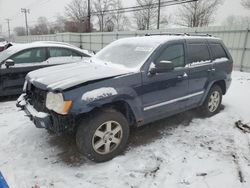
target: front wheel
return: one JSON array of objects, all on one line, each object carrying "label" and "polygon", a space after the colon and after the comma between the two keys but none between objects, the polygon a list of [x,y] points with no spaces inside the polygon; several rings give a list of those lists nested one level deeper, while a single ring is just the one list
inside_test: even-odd
[{"label": "front wheel", "polygon": [[127,121],[125,117],[121,113],[114,110],[109,110],[107,111],[101,111],[97,113],[92,117],[87,120],[82,122],[78,128],[76,136],[76,141],[79,151],[85,155],[89,159],[96,162],[102,162],[107,161],[113,158],[121,153],[125,149],[126,145],[129,135],[129,126]]},{"label": "front wheel", "polygon": [[214,85],[210,90],[206,99],[202,106],[201,111],[202,109],[202,114],[209,117],[219,112],[222,100],[222,90],[220,86],[216,85]]}]

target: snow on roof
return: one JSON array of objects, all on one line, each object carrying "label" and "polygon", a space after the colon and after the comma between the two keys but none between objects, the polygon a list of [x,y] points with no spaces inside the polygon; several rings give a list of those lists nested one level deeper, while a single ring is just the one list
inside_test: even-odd
[{"label": "snow on roof", "polygon": [[10,49],[13,53],[15,53],[22,50],[31,48],[44,47],[57,47],[68,48],[90,55],[90,53],[86,50],[84,50],[69,44],[60,42],[46,41],[37,41],[37,42],[17,44],[13,45]]},{"label": "snow on roof", "polygon": [[162,44],[169,41],[184,39],[215,39],[219,40],[220,39],[215,37],[209,36],[197,36],[179,35],[151,35],[147,36],[144,36],[134,37],[119,39],[119,41],[130,40],[136,42],[140,42],[138,41],[145,42],[150,42],[160,44]]}]

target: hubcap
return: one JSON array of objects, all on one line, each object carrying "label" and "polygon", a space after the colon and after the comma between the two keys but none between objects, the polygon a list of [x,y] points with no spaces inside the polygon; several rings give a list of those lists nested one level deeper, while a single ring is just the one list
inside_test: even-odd
[{"label": "hubcap", "polygon": [[214,91],[210,96],[208,104],[208,108],[210,112],[215,112],[217,109],[219,105],[220,101],[220,93],[218,91]]},{"label": "hubcap", "polygon": [[92,145],[95,151],[96,152],[103,155],[106,154],[110,153],[116,149],[119,145],[121,141],[123,134],[121,125],[117,122],[113,121],[108,121],[104,123],[97,128],[92,139]]}]

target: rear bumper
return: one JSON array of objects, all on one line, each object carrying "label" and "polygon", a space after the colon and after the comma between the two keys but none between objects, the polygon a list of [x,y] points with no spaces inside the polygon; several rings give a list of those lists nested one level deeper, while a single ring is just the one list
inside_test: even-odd
[{"label": "rear bumper", "polygon": [[21,109],[25,111],[26,114],[35,125],[38,128],[44,128],[49,129],[47,128],[52,127],[51,115],[47,113],[42,112],[38,112],[35,108],[26,101],[26,96],[27,95],[23,94],[18,98],[16,105],[16,106],[21,108]]}]

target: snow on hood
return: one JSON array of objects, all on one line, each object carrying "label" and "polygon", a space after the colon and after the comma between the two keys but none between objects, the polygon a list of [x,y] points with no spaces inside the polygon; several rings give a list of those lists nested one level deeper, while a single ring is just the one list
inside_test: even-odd
[{"label": "snow on hood", "polygon": [[109,87],[103,87],[101,88],[100,88],[84,93],[82,97],[82,100],[86,101],[91,102],[98,99],[105,97],[116,95],[117,95],[117,90],[116,92],[115,88]]},{"label": "snow on hood", "polygon": [[90,81],[117,76],[125,74],[131,73],[132,71],[121,66],[117,66],[112,64],[96,63],[86,62],[81,62],[75,63],[56,66],[41,69],[30,72],[26,77],[26,81],[27,80],[37,87],[46,90],[57,90],[61,91],[68,88]]}]

